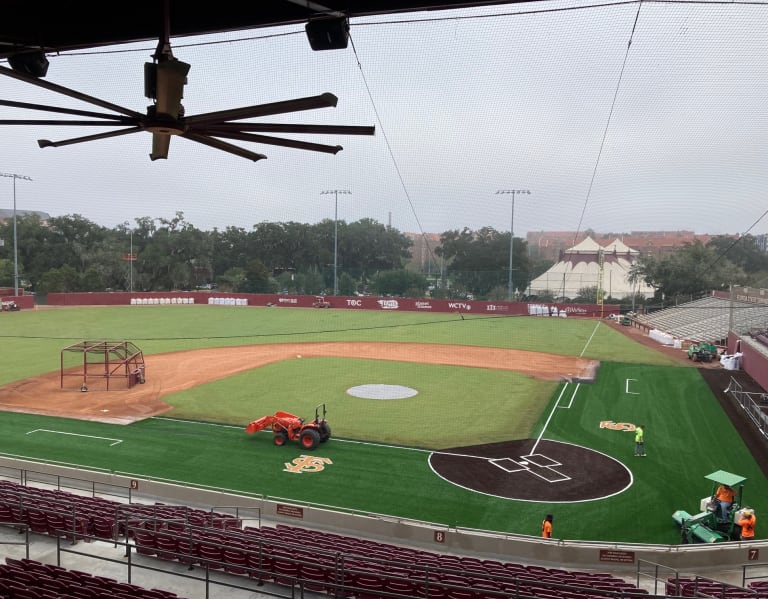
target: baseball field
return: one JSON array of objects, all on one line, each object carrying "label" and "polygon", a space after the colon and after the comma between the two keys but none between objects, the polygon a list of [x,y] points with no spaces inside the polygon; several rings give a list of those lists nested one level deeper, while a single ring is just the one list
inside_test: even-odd
[{"label": "baseball field", "polygon": [[[464,527],[536,535],[544,513],[554,513],[556,538],[676,544],[680,539],[671,514],[680,508],[696,514],[700,499],[712,491],[704,476],[719,469],[745,476],[744,499],[760,515],[768,506],[768,481],[699,369],[633,340],[608,321],[569,318],[497,317],[226,306],[164,305],[30,310],[0,315],[0,450],[2,454],[212,488]],[[77,378],[61,381],[61,349],[84,340],[128,340],[143,350],[147,381],[130,389],[114,382],[108,391],[95,381],[82,393]],[[334,435],[307,457],[297,443],[275,446],[270,432],[244,433],[249,421],[283,410],[309,419],[323,403]],[[633,457],[634,425],[645,424],[647,458]]]}]

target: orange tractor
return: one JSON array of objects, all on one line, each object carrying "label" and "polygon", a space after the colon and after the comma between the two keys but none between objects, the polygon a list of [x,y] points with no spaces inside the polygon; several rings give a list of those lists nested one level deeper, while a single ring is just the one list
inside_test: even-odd
[{"label": "orange tractor", "polygon": [[279,411],[272,415],[264,416],[248,424],[245,430],[248,434],[253,434],[270,427],[274,435],[273,440],[275,445],[281,446],[286,444],[289,440],[298,441],[302,448],[313,451],[319,444],[328,440],[331,435],[331,429],[326,420],[326,407],[324,403],[316,406],[314,420],[307,422],[302,418],[286,412]]},{"label": "orange tractor", "polygon": [[316,296],[312,304],[314,308],[332,308],[331,303],[323,296]]}]

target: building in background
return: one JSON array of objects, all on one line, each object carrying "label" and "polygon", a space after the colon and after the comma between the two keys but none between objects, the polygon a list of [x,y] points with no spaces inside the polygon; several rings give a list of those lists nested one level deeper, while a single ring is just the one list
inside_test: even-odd
[{"label": "building in background", "polygon": [[642,255],[650,254],[659,257],[670,254],[687,243],[694,243],[698,241],[705,245],[716,236],[707,234],[697,234],[692,231],[635,231],[628,233],[596,233],[588,230],[580,233],[573,231],[541,231],[529,232],[526,237],[530,258],[539,259],[559,260],[562,252],[574,246],[589,237],[601,245],[606,245],[617,239],[637,251]]}]

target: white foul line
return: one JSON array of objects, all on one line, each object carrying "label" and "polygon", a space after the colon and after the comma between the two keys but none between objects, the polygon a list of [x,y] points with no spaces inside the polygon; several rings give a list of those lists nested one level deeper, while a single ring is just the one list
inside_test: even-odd
[{"label": "white foul line", "polygon": [[560,401],[567,388],[568,384],[566,382],[561,391],[561,392],[540,432],[533,447],[530,452],[532,454],[536,452],[536,448],[542,437],[554,413],[557,408]]},{"label": "white foul line", "polygon": [[68,432],[60,431],[56,431],[45,429],[36,429],[25,433],[28,435],[33,433],[42,432],[54,434],[66,435],[84,437],[94,439],[99,439],[103,440],[112,441],[109,446],[113,446],[121,443],[124,441],[121,439],[117,439],[97,436],[80,434]]},{"label": "white foul line", "polygon": [[[534,454],[537,447],[544,434],[551,419],[554,414],[555,409],[562,406],[558,405],[570,383],[566,382],[545,423],[541,430],[531,451]],[[586,351],[592,339],[596,333],[601,323],[598,321],[584,347],[578,357],[582,357]],[[575,398],[581,383],[577,383],[568,405],[564,407],[570,408]]]}]

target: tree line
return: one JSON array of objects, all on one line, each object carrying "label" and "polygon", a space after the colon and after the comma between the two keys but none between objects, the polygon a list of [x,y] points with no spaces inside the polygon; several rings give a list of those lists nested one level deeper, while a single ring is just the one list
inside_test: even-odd
[{"label": "tree line", "polygon": [[[17,265],[21,287],[36,293],[99,291],[161,291],[215,288],[225,292],[327,294],[336,286],[340,295],[363,294],[501,300],[508,298],[510,233],[497,231],[491,227],[444,231],[435,247],[428,247],[427,256],[417,260],[412,255],[413,241],[408,235],[369,218],[350,223],[326,219],[316,224],[292,222],[262,222],[249,229],[233,226],[205,231],[188,222],[180,211],[172,219],[141,217],[109,229],[76,214],[50,218],[44,222],[34,212],[17,216],[17,250],[14,258],[12,220],[0,224],[0,286],[12,288]],[[760,286],[768,274],[768,254],[760,250],[752,237],[745,236],[735,242],[732,237],[714,237],[707,245],[689,244],[662,258],[644,254],[631,270],[630,278],[650,284],[657,292],[656,300],[693,297],[734,284]],[[531,259],[525,239],[513,238],[512,284],[516,299],[554,300],[559,298],[526,298],[528,282],[554,265],[552,261]],[[595,289],[586,288],[569,301],[595,302]],[[628,298],[603,298],[608,303],[618,303]]]}]

